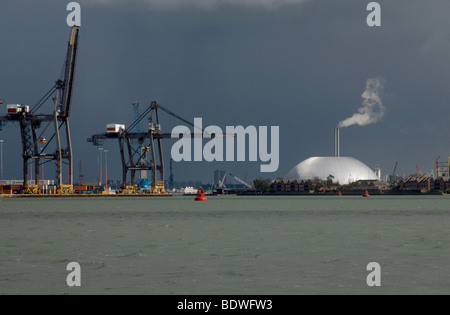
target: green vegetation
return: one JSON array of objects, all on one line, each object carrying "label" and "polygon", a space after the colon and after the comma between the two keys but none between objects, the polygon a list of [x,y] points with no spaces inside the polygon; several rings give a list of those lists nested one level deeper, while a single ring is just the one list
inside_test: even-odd
[{"label": "green vegetation", "polygon": [[253,186],[256,192],[261,193],[265,193],[270,191],[271,189],[271,181],[270,179],[266,179],[260,176],[252,182]]}]

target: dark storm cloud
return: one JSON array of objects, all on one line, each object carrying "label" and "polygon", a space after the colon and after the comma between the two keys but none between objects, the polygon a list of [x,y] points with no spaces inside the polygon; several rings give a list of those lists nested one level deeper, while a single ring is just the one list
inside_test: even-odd
[{"label": "dark storm cloud", "polygon": [[[195,7],[209,10],[218,8],[224,5],[247,6],[269,8],[277,8],[281,6],[293,4],[297,4],[312,0],[132,0],[135,3],[147,5],[149,9],[166,10],[175,10],[184,9],[190,7]],[[107,5],[112,4],[123,4],[123,1],[117,0],[92,0],[90,1]]]},{"label": "dark storm cloud", "polygon": [[[450,24],[446,14],[450,9],[449,1],[378,1],[382,8],[382,27],[370,28],[366,23],[368,1],[353,0],[269,1],[125,1],[79,1],[82,7],[81,38],[71,120],[76,166],[81,159],[87,180],[96,180],[98,149],[85,141],[93,133],[104,132],[106,124],[112,122],[130,124],[133,120],[132,101],[139,101],[144,108],[154,99],[188,120],[201,116],[205,125],[255,125],[280,126],[280,170],[268,177],[283,176],[297,163],[311,156],[333,154],[333,130],[338,122],[352,115],[361,105],[361,94],[369,77],[385,78],[382,100],[386,110],[381,121],[365,127],[353,126],[341,131],[341,153],[360,159],[372,168],[378,163],[386,173],[391,173],[396,160],[402,173],[413,172],[417,163],[425,171],[432,170],[434,156],[449,154],[450,146],[446,144],[449,115],[447,111],[450,100],[449,80]],[[33,103],[47,91],[60,74],[69,28],[65,25],[67,1],[36,1],[1,1],[2,18],[0,60],[0,98],[10,103]],[[214,169],[225,169],[248,180],[259,175],[259,163],[177,163],[174,167],[176,181],[190,178],[211,181]],[[8,169],[4,177],[19,178],[21,173],[19,129],[8,125],[0,134],[8,151],[4,155]],[[109,178],[120,178],[118,147],[116,143],[106,143],[108,150]],[[163,128],[167,132],[180,123],[170,117],[163,117]],[[169,155],[172,139],[165,143],[165,157]],[[170,9],[157,7],[157,3],[171,3]],[[54,174],[50,167],[45,174]]]}]

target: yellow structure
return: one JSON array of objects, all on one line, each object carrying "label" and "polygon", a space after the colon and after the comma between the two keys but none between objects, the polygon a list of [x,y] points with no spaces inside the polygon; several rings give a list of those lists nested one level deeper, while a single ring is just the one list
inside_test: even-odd
[{"label": "yellow structure", "polygon": [[70,195],[74,194],[73,186],[71,185],[66,185],[60,184],[62,185],[58,185],[57,191],[57,195],[58,194],[62,195],[60,194]]},{"label": "yellow structure", "polygon": [[23,193],[26,194],[39,194],[39,186],[37,185],[25,185],[23,189]]},{"label": "yellow structure", "polygon": [[152,190],[152,194],[165,194],[166,192],[164,184],[164,181],[156,181],[156,182]]},{"label": "yellow structure", "polygon": [[136,186],[124,186],[126,187],[122,190],[122,194],[136,194]]}]

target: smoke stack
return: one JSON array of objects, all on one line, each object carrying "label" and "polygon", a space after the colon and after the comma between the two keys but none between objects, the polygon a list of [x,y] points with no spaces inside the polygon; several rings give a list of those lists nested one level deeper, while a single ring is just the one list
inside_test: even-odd
[{"label": "smoke stack", "polygon": [[334,131],[334,155],[336,158],[337,154],[337,128],[335,128]]},{"label": "smoke stack", "polygon": [[337,128],[337,155],[339,158],[340,154],[340,130],[341,129]]},{"label": "smoke stack", "polygon": [[339,128],[335,128],[334,135],[334,154],[335,157],[339,157],[340,155],[340,130]]}]

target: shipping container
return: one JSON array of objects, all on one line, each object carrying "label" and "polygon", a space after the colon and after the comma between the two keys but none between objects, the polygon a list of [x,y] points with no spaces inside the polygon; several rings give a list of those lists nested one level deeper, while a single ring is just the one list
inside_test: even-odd
[{"label": "shipping container", "polygon": [[47,188],[48,192],[48,194],[56,194],[57,186],[53,185],[49,185]]},{"label": "shipping container", "polygon": [[76,193],[83,195],[90,194],[98,194],[98,191],[96,190],[81,190]]}]

